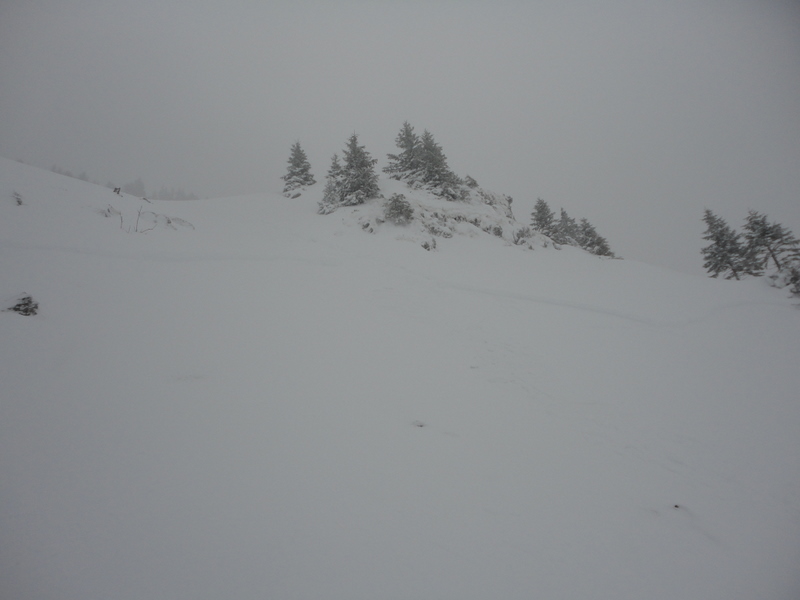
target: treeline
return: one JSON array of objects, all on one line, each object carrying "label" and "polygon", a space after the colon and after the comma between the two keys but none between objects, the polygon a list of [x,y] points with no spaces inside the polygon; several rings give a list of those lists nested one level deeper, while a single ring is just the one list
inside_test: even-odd
[{"label": "treeline", "polygon": [[779,287],[788,287],[792,294],[800,297],[800,242],[789,229],[778,223],[770,222],[767,216],[754,210],[750,210],[740,231],[735,230],[723,219],[706,208],[703,219],[707,228],[702,238],[711,243],[700,251],[705,261],[703,265],[710,277],[717,277],[721,275],[725,278],[740,280],[748,276],[767,276],[773,284]]}]

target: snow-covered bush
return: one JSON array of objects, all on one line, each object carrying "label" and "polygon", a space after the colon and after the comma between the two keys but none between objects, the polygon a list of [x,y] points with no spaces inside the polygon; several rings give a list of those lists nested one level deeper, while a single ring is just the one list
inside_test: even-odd
[{"label": "snow-covered bush", "polygon": [[386,220],[398,225],[407,225],[413,218],[413,209],[403,194],[396,193],[389,198],[386,205],[384,213]]},{"label": "snow-covered bush", "polygon": [[524,245],[533,235],[531,228],[527,226],[524,226],[514,231],[513,236],[513,243],[516,245]]},{"label": "snow-covered bush", "polygon": [[789,271],[789,275],[787,278],[787,282],[789,285],[789,290],[791,294],[795,297],[800,298],[800,265],[790,267]]},{"label": "snow-covered bush", "polygon": [[27,316],[36,315],[39,307],[38,303],[29,295],[23,295],[17,299],[15,304],[4,309],[4,312],[16,312],[22,315]]}]

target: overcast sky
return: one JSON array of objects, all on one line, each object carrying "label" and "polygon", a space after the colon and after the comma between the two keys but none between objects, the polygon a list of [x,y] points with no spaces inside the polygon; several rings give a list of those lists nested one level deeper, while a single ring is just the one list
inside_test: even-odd
[{"label": "overcast sky", "polygon": [[701,275],[702,213],[706,206],[738,226],[752,207],[800,233],[800,2],[775,0],[435,1],[357,1],[0,0],[0,156],[48,168],[54,164],[100,181],[122,184],[141,176],[149,191],[167,184],[210,197],[280,190],[291,143],[300,140],[319,180],[354,131],[382,167],[404,120],[435,135],[457,174],[470,174],[484,187],[513,196],[516,218],[526,222],[537,196],[579,218],[587,217],[620,255]]}]

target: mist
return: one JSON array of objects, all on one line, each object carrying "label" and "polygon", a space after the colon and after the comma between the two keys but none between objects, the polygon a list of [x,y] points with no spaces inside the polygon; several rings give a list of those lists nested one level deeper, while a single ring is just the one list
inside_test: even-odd
[{"label": "mist", "polygon": [[456,173],[473,177],[484,187],[513,197],[516,217],[525,223],[537,197],[592,222],[620,256],[702,275],[702,210],[707,207],[738,226],[752,207],[800,234],[800,5],[791,1],[552,2],[475,1],[425,2],[196,2],[189,5],[171,0],[113,3],[91,0],[4,0],[0,10],[0,155],[46,168],[55,165],[120,185],[141,177],[149,190],[175,186],[211,198],[280,189],[291,144],[300,140],[321,182],[332,157],[354,131],[382,168],[403,120],[435,134]]}]

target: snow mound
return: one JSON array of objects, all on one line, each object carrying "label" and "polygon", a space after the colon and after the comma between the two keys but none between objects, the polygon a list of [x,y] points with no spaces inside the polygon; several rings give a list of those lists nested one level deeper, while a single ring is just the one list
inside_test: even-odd
[{"label": "snow mound", "polygon": [[[424,189],[410,187],[402,182],[386,178],[380,178],[381,196],[356,206],[338,208],[333,214],[340,215],[343,221],[358,227],[368,233],[385,233],[399,240],[415,242],[427,250],[435,250],[442,241],[458,236],[473,238],[491,237],[499,239],[507,245],[515,245],[531,251],[535,248],[552,246],[551,240],[517,221],[512,210],[510,197],[492,192],[479,187],[464,187],[465,196],[458,200],[449,200],[438,196]],[[403,197],[413,212],[407,224],[394,224],[386,216],[387,203],[398,195]]]}]

